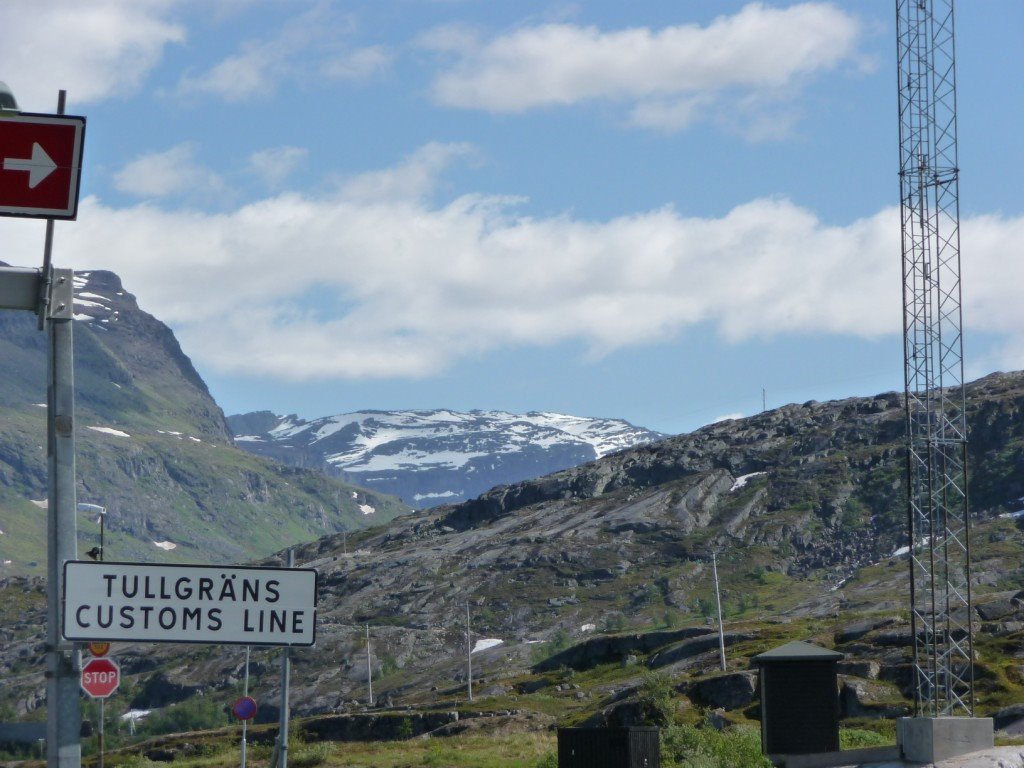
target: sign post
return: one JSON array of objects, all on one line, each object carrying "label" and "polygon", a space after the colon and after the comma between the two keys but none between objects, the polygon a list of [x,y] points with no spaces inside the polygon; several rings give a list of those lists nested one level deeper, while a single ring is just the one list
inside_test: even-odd
[{"label": "sign post", "polygon": [[80,684],[83,690],[91,697],[99,700],[98,753],[99,757],[98,764],[99,768],[103,768],[105,753],[104,728],[104,707],[105,699],[111,695],[119,686],[120,680],[120,667],[114,660],[108,657],[97,657],[89,660],[82,668]]},{"label": "sign post", "polygon": [[39,330],[48,330],[49,346],[47,409],[48,503],[47,548],[47,762],[48,768],[77,768],[81,765],[79,681],[80,651],[69,643],[61,642],[59,602],[63,563],[76,557],[73,346],[72,336],[73,278],[71,269],[55,270],[51,263],[54,220],[76,218],[85,124],[85,117],[65,117],[66,91],[58,91],[57,115],[39,115],[20,113],[9,91],[0,114],[0,215],[45,218],[46,224],[42,271],[0,267],[0,308],[36,311]]}]

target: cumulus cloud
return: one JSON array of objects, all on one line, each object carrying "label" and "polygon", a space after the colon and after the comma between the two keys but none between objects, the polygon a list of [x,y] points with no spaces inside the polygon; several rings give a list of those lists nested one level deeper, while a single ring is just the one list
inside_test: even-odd
[{"label": "cumulus cloud", "polygon": [[304,79],[322,76],[339,80],[366,79],[386,69],[391,64],[392,56],[385,46],[351,47],[346,41],[350,36],[350,21],[332,10],[328,4],[318,4],[297,15],[281,26],[275,36],[245,40],[236,52],[204,71],[185,75],[179,80],[178,90],[181,95],[203,94],[215,96],[231,102],[238,102],[272,98],[287,81],[299,86]]},{"label": "cumulus cloud", "polygon": [[309,151],[304,148],[289,146],[279,146],[256,151],[249,156],[249,170],[263,180],[268,187],[275,188],[282,184],[284,180],[307,160]]},{"label": "cumulus cloud", "polygon": [[856,51],[862,28],[857,19],[828,3],[806,2],[780,10],[753,2],[731,16],[720,16],[706,26],[682,25],[657,30],[638,28],[610,31],[561,23],[521,28],[483,43],[462,27],[443,27],[421,37],[420,44],[457,60],[433,82],[433,96],[444,105],[502,113],[604,100],[620,101],[629,105],[633,124],[670,131],[685,128],[697,119],[739,120],[755,119],[766,102],[786,101],[807,79],[845,64],[863,65]]},{"label": "cumulus cloud", "polygon": [[195,145],[189,143],[182,143],[162,152],[147,153],[128,163],[114,175],[115,186],[120,190],[139,197],[158,198],[176,195],[205,198],[224,189],[224,183],[219,175],[195,161]]},{"label": "cumulus cloud", "polygon": [[5,0],[0,6],[0,70],[24,110],[50,112],[54,110],[58,89],[67,89],[71,104],[84,104],[131,94],[140,88],[145,76],[159,61],[166,46],[185,41],[185,28],[169,19],[181,0]]},{"label": "cumulus cloud", "polygon": [[440,173],[457,158],[473,156],[477,151],[469,143],[451,143],[431,142],[418,149],[408,158],[395,167],[363,173],[346,180],[343,185],[343,196],[350,199],[367,200],[420,200],[429,196],[434,190]]},{"label": "cumulus cloud", "polygon": [[[785,199],[754,199],[717,218],[687,217],[669,207],[603,220],[523,216],[510,199],[471,194],[433,203],[430,185],[397,186],[399,195],[355,183],[326,195],[279,194],[218,214],[160,209],[151,204],[115,209],[92,197],[83,201],[78,221],[58,232],[62,265],[118,271],[145,308],[173,326],[187,351],[204,369],[296,380],[423,376],[442,371],[467,355],[514,346],[544,346],[566,341],[583,342],[595,357],[625,347],[663,341],[699,326],[732,341],[792,334],[873,337],[899,333],[901,322],[899,220],[893,208],[843,225],[825,224],[811,211]],[[1024,218],[988,216],[963,221],[965,283],[970,285],[965,313],[968,325],[1022,339],[1024,305],[1012,294],[1024,271],[1004,258],[1024,238]],[[38,247],[38,231],[21,243],[21,224],[4,230],[11,249]],[[435,159],[445,155],[445,146],[430,146],[417,153]],[[448,147],[449,160],[465,153]],[[416,155],[400,167],[417,164]]]}]

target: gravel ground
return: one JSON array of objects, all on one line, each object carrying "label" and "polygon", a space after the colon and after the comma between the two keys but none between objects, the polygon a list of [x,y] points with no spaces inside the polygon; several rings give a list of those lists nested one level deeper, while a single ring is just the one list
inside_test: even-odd
[{"label": "gravel ground", "polygon": [[[999,747],[950,759],[933,764],[897,762],[869,763],[859,766],[859,768],[904,768],[930,766],[937,768],[1024,768],[1024,746],[1011,746],[1009,747]],[[852,766],[848,768],[857,768]]]}]

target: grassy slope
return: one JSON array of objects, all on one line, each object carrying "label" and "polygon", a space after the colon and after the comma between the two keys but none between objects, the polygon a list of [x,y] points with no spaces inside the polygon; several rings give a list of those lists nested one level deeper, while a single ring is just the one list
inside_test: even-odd
[{"label": "grassy slope", "polygon": [[[356,529],[372,522],[385,522],[408,510],[395,499],[374,494],[363,495],[352,487],[312,471],[281,466],[222,443],[210,442],[168,424],[164,434],[135,425],[120,428],[132,430],[130,439],[89,430],[88,416],[79,421],[76,437],[78,500],[104,504],[109,509],[105,534],[108,559],[181,562],[236,562],[262,557],[290,545],[310,541],[343,528]],[[3,573],[42,574],[45,569],[46,510],[34,503],[45,500],[45,410],[0,409],[0,440],[16,453],[24,471],[9,473],[0,490],[0,560],[10,560]],[[98,543],[99,529],[94,516],[79,515],[80,553]],[[178,548],[165,553],[152,544],[157,541],[172,541]],[[377,510],[369,517],[358,507],[364,502]]]}]

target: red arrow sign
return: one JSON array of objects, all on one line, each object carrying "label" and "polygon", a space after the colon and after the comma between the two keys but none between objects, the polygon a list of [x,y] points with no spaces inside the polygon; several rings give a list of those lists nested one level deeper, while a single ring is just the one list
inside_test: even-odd
[{"label": "red arrow sign", "polygon": [[119,666],[113,659],[106,657],[92,658],[83,666],[81,674],[81,688],[93,698],[107,698],[119,687],[120,670]]},{"label": "red arrow sign", "polygon": [[85,118],[79,117],[18,113],[0,118],[0,215],[65,219],[75,219],[77,212]]}]

